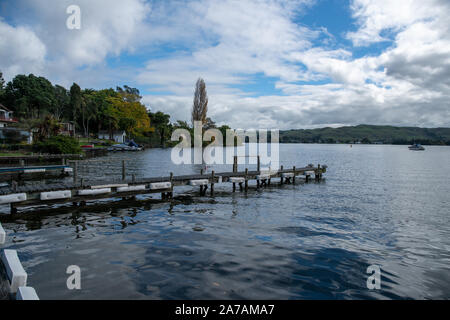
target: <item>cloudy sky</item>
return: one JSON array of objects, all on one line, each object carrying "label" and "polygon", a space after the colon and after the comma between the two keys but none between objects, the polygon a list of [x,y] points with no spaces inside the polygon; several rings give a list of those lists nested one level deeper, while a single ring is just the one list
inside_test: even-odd
[{"label": "cloudy sky", "polygon": [[[0,69],[8,82],[18,73],[41,75],[68,88],[74,81],[84,88],[103,88],[126,84],[140,89],[145,103],[149,108],[170,113],[173,119],[189,120],[195,81],[199,77],[205,78],[210,100],[210,116],[219,123],[227,123],[236,128],[305,128],[361,124],[375,124],[408,125],[428,127],[450,126],[450,0],[190,0],[159,1],[125,0],[0,0]],[[81,30],[71,30],[66,27],[67,7],[74,4],[81,8]]]}]

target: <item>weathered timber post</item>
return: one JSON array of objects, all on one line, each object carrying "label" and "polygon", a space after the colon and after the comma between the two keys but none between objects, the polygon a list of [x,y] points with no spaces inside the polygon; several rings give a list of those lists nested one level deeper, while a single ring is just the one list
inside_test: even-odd
[{"label": "weathered timber post", "polygon": [[248,168],[246,168],[245,171],[245,190],[247,193],[248,189]]},{"label": "weathered timber post", "polygon": [[296,168],[297,167],[293,166],[293,180],[292,180],[294,185],[295,185],[296,173]]},{"label": "weathered timber post", "polygon": [[283,178],[282,174],[284,174],[282,172],[284,167],[282,165],[280,169],[281,171],[281,173],[280,184],[283,185]]},{"label": "weathered timber post", "polygon": [[211,188],[210,192],[211,196],[214,196],[214,178],[215,172],[213,169],[211,176]]},{"label": "weathered timber post", "polygon": [[78,166],[78,162],[76,161],[74,161],[73,177],[73,179],[74,184],[78,183],[77,182]]},{"label": "weathered timber post", "polygon": [[17,190],[18,186],[18,182],[14,180],[11,182],[11,185],[12,189],[15,193]]},{"label": "weathered timber post", "polygon": [[236,184],[237,183],[233,182],[233,192],[237,191],[236,190]]},{"label": "weathered timber post", "polygon": [[260,157],[258,154],[257,159],[257,170],[259,174],[260,172]]},{"label": "weathered timber post", "polygon": [[236,173],[238,170],[238,157],[236,156],[234,156],[233,167],[233,173]]},{"label": "weathered timber post", "polygon": [[170,172],[170,181],[171,185],[170,198],[173,199],[173,172]]},{"label": "weathered timber post", "polygon": [[125,160],[122,160],[122,180],[124,181],[126,178],[126,169]]},{"label": "weathered timber post", "polygon": [[200,175],[203,175],[203,171],[204,172],[202,168],[200,171]]},{"label": "weathered timber post", "polygon": [[10,214],[14,215],[17,214],[17,208],[12,202],[10,205]]}]

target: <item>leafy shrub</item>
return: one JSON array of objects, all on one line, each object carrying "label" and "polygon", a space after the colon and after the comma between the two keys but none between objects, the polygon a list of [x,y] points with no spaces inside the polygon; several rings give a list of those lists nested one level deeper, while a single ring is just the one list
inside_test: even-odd
[{"label": "leafy shrub", "polygon": [[77,140],[71,137],[67,136],[53,136],[41,142],[34,143],[33,150],[36,152],[46,153],[53,154],[77,154],[81,153],[81,148],[79,145]]}]

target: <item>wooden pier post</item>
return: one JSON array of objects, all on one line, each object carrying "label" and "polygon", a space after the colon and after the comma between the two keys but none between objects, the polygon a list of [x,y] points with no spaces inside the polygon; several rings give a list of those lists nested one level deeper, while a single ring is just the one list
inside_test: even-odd
[{"label": "wooden pier post", "polygon": [[[283,177],[281,174],[280,183],[282,186],[283,184]],[[280,167],[281,173],[283,171],[284,167],[282,166]]]},{"label": "wooden pier post", "polygon": [[238,170],[238,157],[236,156],[234,156],[233,169],[233,173],[236,173]]},{"label": "wooden pier post", "polygon": [[297,167],[293,166],[293,180],[292,180],[294,185],[295,185],[296,173],[296,168]]},{"label": "wooden pier post", "polygon": [[122,160],[122,179],[123,181],[126,180],[126,169],[125,160]]},{"label": "wooden pier post", "polygon": [[170,178],[171,188],[170,195],[170,199],[173,199],[173,172],[170,172]]},{"label": "wooden pier post", "polygon": [[74,161],[73,177],[73,179],[74,184],[78,183],[77,182],[78,166],[78,162],[76,161]]},{"label": "wooden pier post", "polygon": [[233,192],[237,191],[236,190],[236,184],[237,183],[233,182]]},{"label": "wooden pier post", "polygon": [[214,178],[215,173],[213,169],[211,176],[211,186],[210,195],[213,196],[214,196],[214,180],[215,176]]},{"label": "wooden pier post", "polygon": [[257,172],[260,173],[260,157],[258,154],[257,159]]},{"label": "wooden pier post", "polygon": [[246,168],[245,171],[245,192],[249,191],[248,190],[248,168]]}]

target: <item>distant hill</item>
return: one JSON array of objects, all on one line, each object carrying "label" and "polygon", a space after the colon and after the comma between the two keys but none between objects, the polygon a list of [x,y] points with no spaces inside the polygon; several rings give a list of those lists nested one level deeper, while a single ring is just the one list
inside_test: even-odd
[{"label": "distant hill", "polygon": [[426,145],[450,145],[450,128],[430,128],[408,127],[380,126],[370,125],[360,125],[356,126],[352,126],[336,128],[304,129],[280,131],[280,143],[357,143],[355,142],[368,143],[399,144],[412,144],[414,141]]}]

